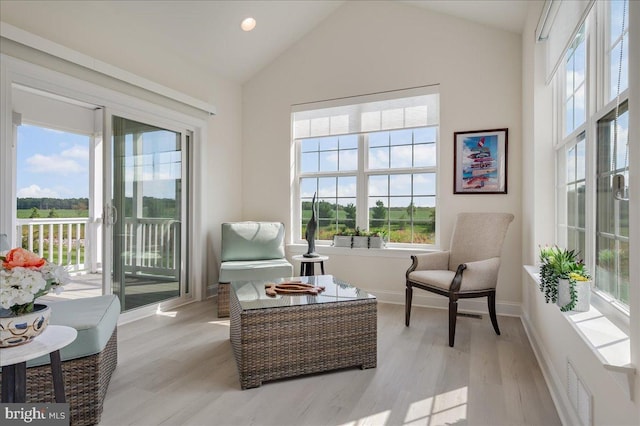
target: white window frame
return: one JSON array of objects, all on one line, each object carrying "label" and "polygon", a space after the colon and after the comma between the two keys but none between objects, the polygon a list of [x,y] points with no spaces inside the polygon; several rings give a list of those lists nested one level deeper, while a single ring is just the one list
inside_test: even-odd
[{"label": "white window frame", "polygon": [[[362,230],[368,230],[369,215],[368,198],[369,200],[368,177],[374,175],[385,175],[431,173],[435,173],[435,208],[437,213],[439,196],[438,187],[440,140],[440,124],[438,118],[438,123],[412,128],[435,128],[435,165],[426,167],[393,168],[381,169],[370,169],[368,162],[368,135],[377,131],[358,133],[358,170],[302,173],[300,169],[301,164],[301,148],[299,140],[319,137],[313,137],[296,139],[292,138],[292,166],[294,173],[292,180],[291,202],[292,220],[292,239],[294,244],[303,244],[307,242],[301,232],[302,215],[300,199],[301,195],[300,182],[301,178],[319,177],[356,176],[356,225]],[[439,222],[438,215],[436,212],[435,234],[433,244],[402,243],[388,243],[386,247],[401,248],[410,248],[431,249],[437,247],[439,243]],[[316,246],[331,246],[332,240],[316,240]],[[391,129],[379,131],[392,131],[401,129]],[[429,92],[434,95],[439,92]],[[404,130],[412,129],[408,127]],[[401,94],[398,98],[402,98]]]},{"label": "white window frame", "polygon": [[[597,184],[596,180],[597,164],[598,122],[615,110],[617,99],[608,100],[610,42],[608,38],[608,2],[598,2],[585,21],[586,61],[585,77],[586,121],[565,137],[564,133],[566,128],[566,89],[565,84],[566,78],[565,61],[563,60],[554,78],[554,128],[556,155],[556,243],[565,247],[567,243],[566,169],[566,152],[580,140],[580,136],[584,133],[586,146],[585,183],[585,251],[582,255],[589,271],[595,273],[596,257]],[[625,330],[629,330],[629,307],[625,306],[608,294],[598,289],[594,285],[592,304],[615,323]],[[629,91],[628,86],[620,95],[618,101],[620,105],[628,101]],[[626,27],[625,42],[629,41],[629,33]],[[632,73],[628,70],[629,79]]]}]

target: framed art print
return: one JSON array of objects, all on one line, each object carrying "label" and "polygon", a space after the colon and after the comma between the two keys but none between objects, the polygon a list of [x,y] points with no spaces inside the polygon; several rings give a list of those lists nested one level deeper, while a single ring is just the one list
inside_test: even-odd
[{"label": "framed art print", "polygon": [[507,194],[507,156],[508,128],[501,129],[454,132],[454,194]]}]

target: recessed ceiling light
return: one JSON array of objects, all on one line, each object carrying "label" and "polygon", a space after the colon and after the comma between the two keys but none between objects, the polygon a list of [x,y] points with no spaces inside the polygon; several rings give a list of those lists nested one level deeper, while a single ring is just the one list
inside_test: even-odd
[{"label": "recessed ceiling light", "polygon": [[246,32],[250,31],[254,29],[256,25],[256,21],[253,17],[248,17],[242,21],[241,26],[242,30],[246,31]]}]

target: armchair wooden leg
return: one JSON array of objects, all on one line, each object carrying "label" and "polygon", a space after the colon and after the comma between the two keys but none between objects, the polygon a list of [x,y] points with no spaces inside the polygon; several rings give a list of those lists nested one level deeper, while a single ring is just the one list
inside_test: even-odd
[{"label": "armchair wooden leg", "polygon": [[457,300],[450,299],[449,304],[449,346],[452,347],[454,346],[455,334],[457,314],[457,309],[458,305]]},{"label": "armchair wooden leg", "polygon": [[405,312],[405,326],[409,326],[410,322],[410,318],[412,301],[412,287],[411,285],[407,283],[406,288]]},{"label": "armchair wooden leg", "polygon": [[495,290],[488,295],[488,308],[492,324],[497,335],[501,335],[499,328],[497,320],[496,311],[495,300],[496,302],[496,295]]}]

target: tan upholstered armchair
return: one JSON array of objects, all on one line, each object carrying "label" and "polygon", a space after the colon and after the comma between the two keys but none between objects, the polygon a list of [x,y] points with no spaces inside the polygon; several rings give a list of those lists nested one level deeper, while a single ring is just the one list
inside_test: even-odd
[{"label": "tan upholstered armchair", "polygon": [[406,273],[406,290],[405,323],[409,327],[413,291],[414,287],[449,297],[449,346],[454,347],[458,299],[465,298],[487,297],[489,314],[496,334],[500,335],[495,306],[495,295],[502,247],[508,226],[515,216],[507,213],[459,213],[452,237],[449,251],[435,252],[411,256],[413,263]]}]

